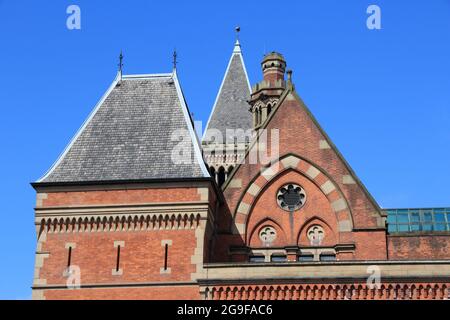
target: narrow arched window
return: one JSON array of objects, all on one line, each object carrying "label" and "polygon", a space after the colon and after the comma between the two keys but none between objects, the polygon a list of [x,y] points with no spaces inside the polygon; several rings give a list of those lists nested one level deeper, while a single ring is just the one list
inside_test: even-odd
[{"label": "narrow arched window", "polygon": [[258,125],[259,123],[259,109],[257,108],[256,107],[254,111],[255,113],[255,125]]},{"label": "narrow arched window", "polygon": [[268,104],[267,109],[267,116],[269,116],[272,110],[272,108],[271,104]]},{"label": "narrow arched window", "polygon": [[218,171],[218,179],[217,184],[218,182],[219,187],[221,187],[225,181],[225,171],[224,167],[220,167]]},{"label": "narrow arched window", "polygon": [[262,108],[259,108],[258,112],[259,114],[259,124],[262,124]]}]

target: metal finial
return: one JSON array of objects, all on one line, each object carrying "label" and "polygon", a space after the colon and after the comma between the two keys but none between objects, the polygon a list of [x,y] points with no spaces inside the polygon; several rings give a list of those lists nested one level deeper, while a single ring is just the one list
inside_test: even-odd
[{"label": "metal finial", "polygon": [[177,53],[176,48],[173,53],[173,68],[175,71],[178,63],[177,58]]},{"label": "metal finial", "polygon": [[122,73],[123,67],[123,55],[121,50],[119,57],[119,62],[118,66],[119,68],[119,72]]}]

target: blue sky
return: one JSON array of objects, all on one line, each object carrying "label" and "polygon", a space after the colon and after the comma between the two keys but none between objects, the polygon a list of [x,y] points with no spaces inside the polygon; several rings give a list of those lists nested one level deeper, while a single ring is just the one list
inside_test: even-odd
[{"label": "blue sky", "polygon": [[[450,206],[450,0],[416,1],[261,1],[92,1],[82,0],[36,1],[0,0],[0,102],[3,120],[0,130],[2,181],[0,186],[2,230],[0,234],[0,298],[22,299],[31,297],[35,243],[34,215],[35,193],[29,183],[38,179],[56,159],[115,77],[120,49],[124,52],[125,74],[171,72],[172,51],[176,46],[179,56],[179,76],[188,104],[196,119],[206,122],[233,48],[235,38],[234,27],[239,24],[242,28],[241,39],[244,57],[251,82],[255,83],[261,79],[259,64],[264,52],[275,50],[284,54],[300,95],[378,202],[383,207],[429,207]],[[379,4],[382,14],[382,30],[368,30],[366,26],[366,9],[371,4]],[[81,30],[67,30],[66,25],[66,9],[71,3],[81,7]]]}]

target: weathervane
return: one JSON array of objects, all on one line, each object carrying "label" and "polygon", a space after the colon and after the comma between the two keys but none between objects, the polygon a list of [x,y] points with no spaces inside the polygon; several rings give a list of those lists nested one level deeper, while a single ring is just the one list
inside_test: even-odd
[{"label": "weathervane", "polygon": [[236,34],[236,40],[239,41],[239,34],[241,30],[240,26],[238,26],[235,28]]}]

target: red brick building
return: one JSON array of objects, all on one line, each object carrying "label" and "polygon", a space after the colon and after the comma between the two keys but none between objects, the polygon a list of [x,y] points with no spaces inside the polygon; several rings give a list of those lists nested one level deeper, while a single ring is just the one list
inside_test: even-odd
[{"label": "red brick building", "polygon": [[201,143],[197,137],[176,73],[148,75],[118,75],[82,127],[50,170],[33,185],[37,193],[36,220],[37,242],[33,299],[448,299],[450,280],[450,209],[381,209],[298,95],[283,56],[272,52],[262,60],[263,81],[250,87],[239,42],[237,41]]}]

